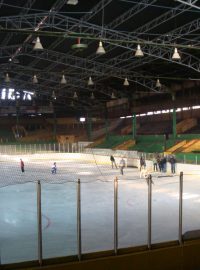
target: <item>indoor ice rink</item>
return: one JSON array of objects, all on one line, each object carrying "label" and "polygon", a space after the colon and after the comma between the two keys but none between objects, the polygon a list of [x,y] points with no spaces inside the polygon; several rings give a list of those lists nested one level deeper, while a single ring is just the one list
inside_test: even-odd
[{"label": "indoor ice rink", "polygon": [[171,270],[200,270],[200,77],[200,0],[42,0],[0,0],[0,270]]},{"label": "indoor ice rink", "polygon": [[[37,181],[41,182],[42,233],[42,245],[43,259],[69,256],[78,254],[77,231],[77,183],[79,178],[81,183],[81,233],[82,253],[112,250],[114,249],[114,179],[118,178],[118,248],[134,247],[147,245],[148,231],[148,186],[146,177],[140,178],[139,168],[125,167],[123,177],[118,169],[112,168],[108,156],[103,158],[106,165],[98,164],[97,157],[93,156],[94,160],[89,162],[83,158],[76,159],[74,153],[68,154],[60,154],[44,153],[46,154],[4,156],[0,163],[1,177],[0,200],[1,216],[0,223],[1,263],[5,264],[23,261],[32,261],[38,259],[38,236],[37,213]],[[179,174],[152,172],[152,232],[151,240],[152,244],[179,240]],[[200,201],[200,190],[199,175],[183,174],[183,234],[189,231],[198,230],[200,225],[199,207]],[[21,157],[25,162],[25,172],[21,173],[19,161]],[[53,162],[57,162],[57,174],[51,174],[51,167]]]}]

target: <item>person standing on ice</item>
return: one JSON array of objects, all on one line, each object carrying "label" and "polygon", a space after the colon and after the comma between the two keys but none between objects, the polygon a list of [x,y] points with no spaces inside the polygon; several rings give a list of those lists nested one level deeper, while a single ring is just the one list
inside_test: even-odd
[{"label": "person standing on ice", "polygon": [[120,171],[123,176],[123,173],[124,175],[123,170],[125,167],[125,161],[122,156],[122,160],[121,158],[119,165]]},{"label": "person standing on ice", "polygon": [[113,156],[112,154],[110,157],[112,168],[113,170],[114,164],[116,169],[117,169],[117,164],[116,166],[115,158]]},{"label": "person standing on ice", "polygon": [[56,174],[57,173],[57,169],[56,162],[54,162],[51,170],[52,174]]},{"label": "person standing on ice", "polygon": [[20,167],[22,172],[26,171],[24,169],[24,163],[22,159],[20,159]]}]

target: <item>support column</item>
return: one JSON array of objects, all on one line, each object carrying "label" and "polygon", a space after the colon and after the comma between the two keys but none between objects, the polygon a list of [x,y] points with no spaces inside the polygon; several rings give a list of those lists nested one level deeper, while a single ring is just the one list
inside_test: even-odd
[{"label": "support column", "polygon": [[57,132],[57,120],[56,115],[55,108],[53,108],[53,121],[54,119],[53,124],[53,134],[54,140],[56,140]]},{"label": "support column", "polygon": [[173,138],[175,139],[177,135],[176,126],[176,108],[173,108]]},{"label": "support column", "polygon": [[181,245],[183,242],[182,236],[183,226],[183,172],[180,172],[179,183],[179,244]]},{"label": "support column", "polygon": [[172,93],[173,108],[173,124],[172,128],[173,132],[173,138],[175,139],[177,135],[176,126],[176,110],[174,102],[175,100],[175,93]]},{"label": "support column", "polygon": [[92,116],[90,115],[88,115],[87,122],[87,126],[88,140],[91,141],[92,141]]},{"label": "support column", "polygon": [[116,177],[114,181],[114,249],[115,255],[117,255],[118,249],[118,178]]},{"label": "support column", "polygon": [[132,127],[132,134],[134,141],[136,138],[137,131],[136,128],[136,123],[137,125],[136,120],[136,115],[134,112],[133,116]]},{"label": "support column", "polygon": [[41,198],[41,185],[40,181],[37,181],[37,222],[38,238],[38,258],[39,264],[41,267],[42,263],[43,255],[42,238],[42,215]]},{"label": "support column", "polygon": [[16,125],[17,139],[19,136],[19,102],[17,99],[16,104]]},{"label": "support column", "polygon": [[79,261],[81,261],[82,251],[82,244],[81,227],[81,184],[80,179],[78,179],[77,188],[77,252]]},{"label": "support column", "polygon": [[109,137],[109,125],[108,116],[107,107],[105,107],[105,132],[106,138]]},{"label": "support column", "polygon": [[153,184],[152,180],[152,176],[150,174],[147,179],[148,189],[148,231],[147,244],[149,249],[151,249],[152,235],[152,182]]}]

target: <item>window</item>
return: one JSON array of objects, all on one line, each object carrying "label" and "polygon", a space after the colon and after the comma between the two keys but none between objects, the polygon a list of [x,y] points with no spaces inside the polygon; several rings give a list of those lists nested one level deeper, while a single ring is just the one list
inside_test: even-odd
[{"label": "window", "polygon": [[80,117],[80,122],[85,122],[85,117]]},{"label": "window", "polygon": [[[20,98],[20,92],[16,91],[14,91],[16,90],[11,88],[7,89],[3,88],[1,91],[0,99],[5,100],[14,100]],[[25,100],[32,100],[33,92],[27,91],[22,91],[22,99]]]}]

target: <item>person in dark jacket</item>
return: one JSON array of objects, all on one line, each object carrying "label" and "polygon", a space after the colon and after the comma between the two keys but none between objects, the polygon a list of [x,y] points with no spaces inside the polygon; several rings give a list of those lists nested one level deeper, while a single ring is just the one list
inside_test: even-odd
[{"label": "person in dark jacket", "polygon": [[146,164],[145,160],[141,155],[140,160],[140,172],[141,170],[146,168]]},{"label": "person in dark jacket", "polygon": [[52,168],[51,167],[51,172],[52,174],[56,174],[57,172],[57,167],[56,162],[54,162]]},{"label": "person in dark jacket", "polygon": [[23,161],[24,160],[20,159],[20,167],[22,172],[25,172],[24,166],[25,166]]},{"label": "person in dark jacket", "polygon": [[175,174],[176,160],[174,156],[171,156],[169,160],[169,161],[171,165],[171,173],[174,174]]},{"label": "person in dark jacket", "polygon": [[110,157],[112,168],[114,167],[114,164],[116,169],[117,169],[117,165],[115,161],[115,159],[112,155]]}]

